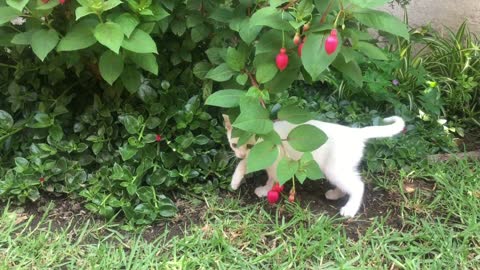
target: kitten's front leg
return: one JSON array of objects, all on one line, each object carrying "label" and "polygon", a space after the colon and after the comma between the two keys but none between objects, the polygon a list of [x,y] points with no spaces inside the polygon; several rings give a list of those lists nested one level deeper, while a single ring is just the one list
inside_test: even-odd
[{"label": "kitten's front leg", "polygon": [[268,179],[265,185],[263,186],[257,187],[255,190],[255,194],[259,197],[265,197],[272,188],[275,182],[278,182],[276,178],[276,164],[274,164],[274,165],[266,169],[267,175],[268,175]]},{"label": "kitten's front leg", "polygon": [[240,185],[245,175],[246,169],[246,159],[244,159],[240,161],[236,168],[232,177],[231,186],[233,190],[237,190]]}]

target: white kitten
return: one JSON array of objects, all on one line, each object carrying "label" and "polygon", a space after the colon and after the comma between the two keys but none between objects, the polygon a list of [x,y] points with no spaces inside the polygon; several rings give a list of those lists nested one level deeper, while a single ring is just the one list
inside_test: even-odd
[{"label": "white kitten", "polygon": [[[313,120],[303,123],[316,126],[320,129],[327,135],[328,139],[325,144],[312,152],[313,157],[326,177],[328,181],[337,188],[327,191],[325,195],[328,200],[336,200],[348,194],[349,199],[345,206],[340,209],[340,215],[347,217],[353,217],[358,211],[361,205],[364,190],[364,186],[358,168],[362,158],[365,145],[368,140],[374,138],[382,138],[391,137],[401,132],[405,126],[403,119],[396,116],[383,119],[390,125],[380,126],[373,126],[361,128],[353,128],[336,124]],[[230,146],[238,158],[242,159],[238,165],[233,175],[231,185],[234,190],[238,188],[246,172],[247,158],[250,148],[257,142],[252,138],[247,144],[237,147],[238,138],[232,138],[232,126],[228,115],[223,115],[228,138]],[[257,196],[261,197],[266,196],[269,191],[277,180],[276,171],[279,160],[286,154],[293,159],[298,160],[302,157],[303,153],[296,151],[289,145],[287,141],[282,141],[283,147],[285,154],[282,149],[276,162],[266,169],[268,176],[268,182],[263,186],[256,188],[255,192]],[[286,139],[290,131],[297,126],[285,121],[276,121],[274,124],[274,129],[282,139]]]}]

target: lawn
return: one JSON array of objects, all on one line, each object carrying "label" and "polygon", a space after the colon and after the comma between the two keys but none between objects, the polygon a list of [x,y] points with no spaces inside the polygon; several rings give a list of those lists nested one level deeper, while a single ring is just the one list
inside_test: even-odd
[{"label": "lawn", "polygon": [[102,221],[85,214],[77,204],[66,199],[46,200],[21,208],[9,206],[3,209],[0,221],[0,269],[7,269],[478,269],[480,265],[480,180],[478,176],[479,163],[474,161],[454,160],[444,163],[433,163],[415,170],[391,172],[383,175],[365,173],[368,190],[360,214],[350,221],[337,215],[341,202],[327,202],[322,194],[329,187],[324,182],[311,182],[298,192],[299,203],[291,204],[285,201],[275,207],[253,196],[253,188],[262,181],[252,179],[237,192],[223,191],[204,197],[189,194],[177,199],[178,215],[172,220],[164,220],[137,232],[122,231],[119,223]]}]

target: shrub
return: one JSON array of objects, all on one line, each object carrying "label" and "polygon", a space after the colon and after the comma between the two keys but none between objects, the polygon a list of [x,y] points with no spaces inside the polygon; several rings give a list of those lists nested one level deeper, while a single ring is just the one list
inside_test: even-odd
[{"label": "shrub", "polygon": [[[373,27],[383,34],[409,39],[407,26],[391,15],[373,9],[389,1],[332,0],[328,1],[297,0],[287,1],[179,1],[61,0],[0,0],[0,43],[5,49],[0,55],[4,81],[16,80],[2,85],[2,135],[5,178],[0,182],[1,198],[37,199],[39,186],[45,191],[66,192],[82,189],[81,195],[86,199],[88,209],[110,217],[119,209],[134,223],[149,223],[159,216],[170,216],[175,211],[172,202],[161,194],[186,182],[202,178],[215,181],[223,178],[228,160],[218,143],[224,131],[199,104],[207,96],[207,104],[230,108],[237,134],[244,140],[252,136],[263,137],[269,146],[249,156],[250,171],[259,170],[270,164],[252,167],[263,154],[276,157],[280,140],[272,128],[272,118],[278,118],[300,124],[311,118],[311,113],[287,105],[280,109],[279,97],[296,79],[311,82],[328,80],[332,71],[339,72],[344,79],[358,86],[363,84],[361,65],[372,59],[383,61],[388,59],[367,31]],[[302,125],[295,132],[297,136],[309,136],[316,139],[295,146],[306,152],[322,144],[326,140],[322,131]],[[301,181],[305,180],[304,168],[297,166],[292,175],[281,175],[282,183],[295,174]],[[165,139],[157,143],[157,133]]]}]

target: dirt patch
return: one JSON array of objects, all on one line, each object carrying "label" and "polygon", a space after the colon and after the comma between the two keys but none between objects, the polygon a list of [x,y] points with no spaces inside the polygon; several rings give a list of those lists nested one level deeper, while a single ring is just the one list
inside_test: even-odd
[{"label": "dirt patch", "polygon": [[[344,227],[349,238],[356,240],[369,228],[372,222],[375,217],[387,217],[386,224],[401,230],[404,226],[402,219],[399,213],[399,205],[401,198],[399,194],[394,192],[390,192],[367,184],[362,208],[356,217],[352,219],[344,219],[340,221]],[[198,201],[196,205],[192,205],[191,201],[181,199],[176,201],[179,209],[178,215],[174,219],[164,223],[159,223],[151,225],[144,233],[144,237],[148,240],[153,240],[167,228],[169,231],[167,240],[175,236],[183,235],[185,229],[194,224],[203,226],[206,220],[207,206],[204,201]],[[344,198],[337,201],[332,201],[325,199],[324,193],[332,187],[327,181],[308,181],[303,185],[297,186],[297,194],[296,199],[302,207],[307,208],[317,215],[324,214],[330,216],[337,216],[340,218],[339,212],[341,207],[345,204],[348,198]],[[254,193],[254,189],[259,186],[264,184],[266,176],[258,175],[253,179],[249,179],[241,186],[239,190],[234,192],[226,191],[220,191],[220,198],[240,198],[240,205],[247,205],[257,203],[266,199],[258,198]],[[287,211],[282,211],[282,214],[288,221],[293,215]],[[275,216],[276,207],[272,207],[266,211]],[[289,183],[286,187],[287,192],[291,187]]]},{"label": "dirt patch", "polygon": [[[356,240],[369,228],[374,217],[387,217],[386,224],[399,229],[403,228],[404,224],[399,214],[399,205],[401,198],[398,192],[390,192],[367,184],[362,208],[357,216],[352,219],[339,219],[349,238]],[[80,225],[89,219],[96,218],[92,214],[82,207],[80,202],[64,197],[45,196],[35,203],[29,203],[17,210],[21,217],[20,222],[27,220],[31,215],[35,216],[29,227],[34,228],[42,218],[49,204],[53,202],[53,206],[48,212],[47,219],[52,222],[52,230],[65,229],[69,223]],[[201,197],[195,199],[188,195],[188,199],[180,197],[175,200],[179,212],[174,219],[161,220],[145,228],[143,235],[146,240],[153,241],[168,230],[166,240],[170,239],[175,236],[182,236],[186,230],[193,224],[203,226],[207,218],[207,205]],[[302,207],[307,208],[317,215],[339,216],[340,209],[346,202],[348,198],[344,198],[337,201],[326,200],[324,193],[332,187],[325,181],[308,181],[303,185],[297,186],[297,194],[296,199]],[[264,184],[266,176],[259,173],[254,179],[248,179],[237,192],[219,190],[219,200],[229,198],[239,198],[241,206],[257,203],[266,199],[257,197],[253,192],[256,187]],[[287,220],[293,215],[286,211],[281,212]],[[268,211],[275,215],[275,207],[271,207]],[[287,192],[292,187],[288,184],[286,188]],[[103,218],[97,220],[103,223]]]}]

